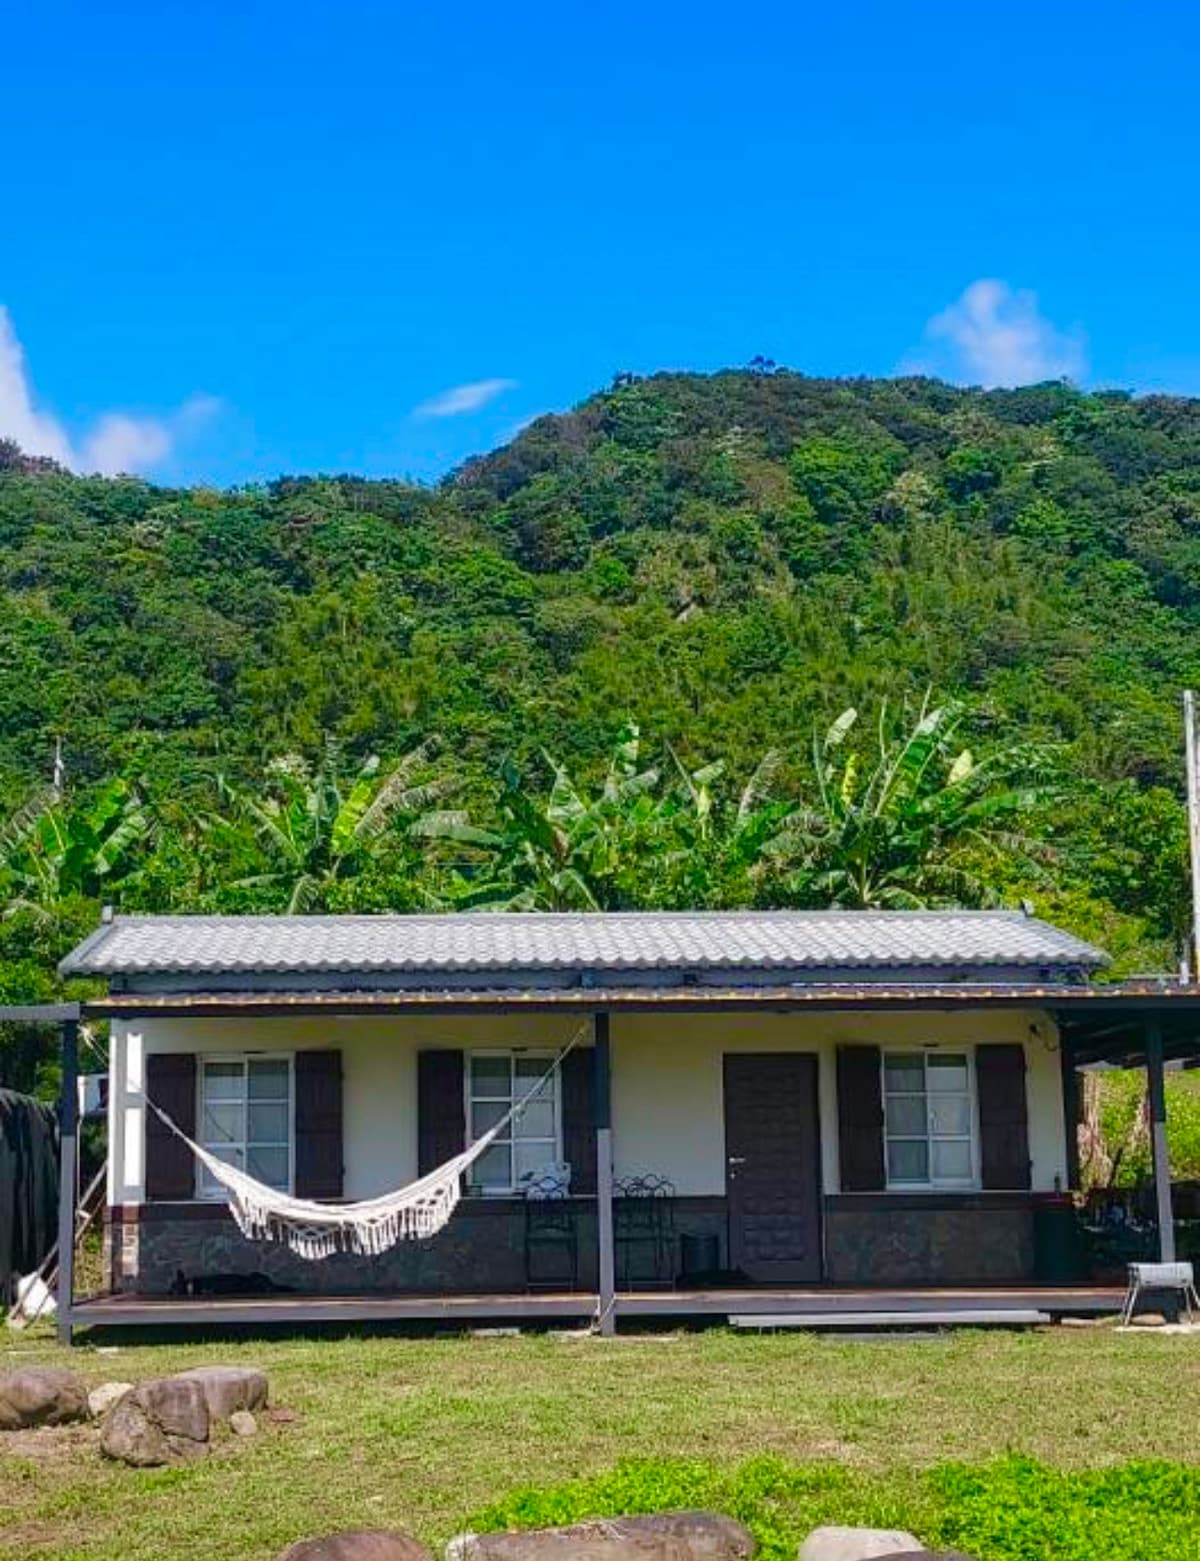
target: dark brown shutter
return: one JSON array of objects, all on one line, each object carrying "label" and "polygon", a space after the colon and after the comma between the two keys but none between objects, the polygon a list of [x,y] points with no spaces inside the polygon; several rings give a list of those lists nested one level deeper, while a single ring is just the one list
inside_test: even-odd
[{"label": "dark brown shutter", "polygon": [[867,1045],[846,1045],[837,1047],[837,1081],[840,1181],[841,1192],[877,1191],[885,1188],[884,1139],[880,1048]]},{"label": "dark brown shutter", "polygon": [[[195,1162],[191,1151],[152,1111],[145,1112],[146,1165],[145,1192],[147,1200],[191,1200],[195,1195]],[[146,1060],[146,1087],[148,1098],[171,1118],[181,1131],[193,1139],[196,1134],[196,1098],[197,1086],[196,1057],[189,1053],[151,1053]]]},{"label": "dark brown shutter", "polygon": [[577,1048],[569,1052],[563,1060],[561,1067],[563,1155],[571,1167],[570,1192],[578,1194],[594,1194],[596,1190],[597,1153],[596,1144],[594,1073],[595,1055],[594,1048]]},{"label": "dark brown shutter", "polygon": [[1025,1190],[1031,1186],[1024,1050],[1022,1044],[990,1044],[977,1046],[975,1054],[981,1141],[981,1180],[984,1190]]},{"label": "dark brown shutter", "polygon": [[466,1145],[466,1127],[464,1095],[464,1053],[456,1049],[420,1050],[418,1059],[418,1174],[424,1175],[461,1153]]},{"label": "dark brown shutter", "polygon": [[295,1096],[295,1196],[319,1199],[337,1199],[343,1196],[343,1140],[342,1055],[339,1050],[297,1051],[294,1064]]}]

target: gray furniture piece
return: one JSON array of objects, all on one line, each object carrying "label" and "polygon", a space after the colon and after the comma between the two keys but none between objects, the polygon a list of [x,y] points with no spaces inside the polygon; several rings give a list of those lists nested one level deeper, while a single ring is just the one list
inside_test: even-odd
[{"label": "gray furniture piece", "polygon": [[1200,1298],[1197,1294],[1193,1264],[1189,1262],[1139,1262],[1131,1262],[1128,1267],[1128,1285],[1121,1316],[1121,1326],[1128,1326],[1132,1320],[1140,1297],[1144,1291],[1160,1291],[1173,1292],[1181,1298],[1189,1325],[1193,1322],[1196,1312],[1200,1312]]}]

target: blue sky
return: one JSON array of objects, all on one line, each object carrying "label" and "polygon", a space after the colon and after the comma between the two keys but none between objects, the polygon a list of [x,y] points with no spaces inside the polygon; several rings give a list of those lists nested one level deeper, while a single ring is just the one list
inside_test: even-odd
[{"label": "blue sky", "polygon": [[318,469],[431,478],[543,411],[565,408],[622,371],[740,365],[759,352],[811,374],[886,374],[917,365],[969,382],[1014,382],[1064,372],[1085,383],[1200,392],[1199,221],[1194,97],[1200,15],[1192,5],[1052,4],[641,5],[330,3],[48,4],[6,14],[0,140],[7,153],[0,242],[0,429],[80,467],[140,469],[163,479],[231,483]]}]

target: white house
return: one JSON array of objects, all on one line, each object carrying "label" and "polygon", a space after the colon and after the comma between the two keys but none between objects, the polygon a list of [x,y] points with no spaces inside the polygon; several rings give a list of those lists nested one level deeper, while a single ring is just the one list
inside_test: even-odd
[{"label": "white house", "polygon": [[[75,1321],[234,1316],[566,1315],[823,1308],[862,1291],[919,1309],[922,1291],[1027,1293],[1041,1281],[1038,1227],[1076,1181],[1074,1071],[1099,1023],[1126,1048],[1151,1019],[1158,1052],[1190,989],[1097,986],[1104,953],[1048,924],[1014,912],[741,912],[323,917],[112,917],[63,962],[64,975],[106,979],[109,993],[85,1004],[88,1015],[111,1020],[106,1295],[74,1306]],[[457,1154],[524,1095],[567,1043],[574,1044],[531,1105],[473,1168],[463,1201],[443,1232],[370,1258],[343,1254],[313,1263],[272,1242],[246,1242],[192,1152],[146,1109],[150,1098],[197,1141],[267,1184],[308,1198],[362,1200],[402,1185]]]}]

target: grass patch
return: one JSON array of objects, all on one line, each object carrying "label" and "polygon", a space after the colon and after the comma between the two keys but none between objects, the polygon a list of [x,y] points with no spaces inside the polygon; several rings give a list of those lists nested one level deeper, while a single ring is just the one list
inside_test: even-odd
[{"label": "grass patch", "polygon": [[[799,1334],[748,1336],[721,1330],[617,1339],[415,1337],[367,1331],[201,1340],[181,1333],[153,1346],[119,1333],[64,1354],[44,1335],[0,1339],[0,1364],[69,1363],[92,1385],[115,1379],[136,1381],[208,1362],[256,1363],[270,1375],[273,1402],[293,1412],[289,1422],[267,1422],[254,1439],[223,1438],[208,1459],[177,1470],[140,1473],[104,1463],[89,1432],[0,1437],[0,1556],[157,1561],[165,1554],[204,1555],[208,1561],[266,1561],[298,1536],[352,1526],[397,1525],[438,1543],[519,1486],[560,1494],[582,1481],[620,1481],[646,1460],[675,1479],[743,1481],[729,1496],[758,1502],[756,1523],[776,1514],[799,1526],[812,1511],[892,1522],[902,1515],[917,1532],[993,1556],[1073,1561],[1081,1551],[1014,1549],[1015,1535],[982,1528],[997,1511],[1014,1530],[1027,1514],[1079,1509],[1078,1523],[1115,1509],[1130,1459],[1173,1460],[1195,1448],[1195,1338],[1058,1329],[1026,1334],[961,1332],[931,1341],[863,1343]],[[1136,1531],[1123,1551],[1096,1540],[1095,1556],[1134,1557],[1133,1540],[1176,1514],[1169,1470],[1161,1491],[1136,1511]],[[962,1534],[935,1526],[954,1515]],[[992,1481],[981,1496],[971,1480]]]},{"label": "grass patch", "polygon": [[1107,1471],[1064,1472],[1015,1456],[983,1467],[952,1465],[888,1477],[834,1466],[793,1466],[772,1458],[753,1459],[728,1469],[700,1461],[627,1460],[611,1471],[544,1490],[525,1488],[475,1514],[466,1525],[479,1531],[532,1528],[572,1523],[588,1517],[640,1514],[683,1508],[717,1510],[741,1520],[756,1537],[760,1561],[789,1561],[810,1529],[830,1522],[912,1530],[929,1545],[957,1546],[987,1561],[1194,1561],[1200,1530],[1200,1469],[1162,1462],[1142,1462]]}]

